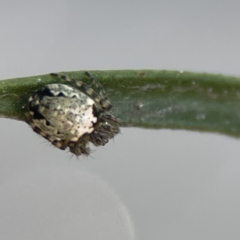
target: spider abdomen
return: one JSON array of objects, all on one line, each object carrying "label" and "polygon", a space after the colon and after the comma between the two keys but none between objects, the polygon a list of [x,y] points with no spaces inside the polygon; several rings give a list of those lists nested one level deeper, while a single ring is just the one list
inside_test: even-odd
[{"label": "spider abdomen", "polygon": [[[34,131],[41,135],[48,140],[55,146],[61,149],[65,149],[69,147],[70,151],[78,156],[78,155],[85,154],[87,155],[91,152],[88,146],[88,142],[92,142],[95,146],[104,145],[119,132],[119,121],[109,113],[111,105],[105,94],[104,90],[98,94],[89,86],[79,81],[76,85],[82,90],[63,84],[51,84],[47,85],[33,93],[33,95],[29,97],[26,106],[26,122],[32,127]],[[69,81],[76,81],[65,76],[59,75],[59,77],[66,79]],[[97,88],[101,89],[100,83]],[[88,95],[92,92],[92,97]],[[86,93],[82,91],[86,89]]]}]

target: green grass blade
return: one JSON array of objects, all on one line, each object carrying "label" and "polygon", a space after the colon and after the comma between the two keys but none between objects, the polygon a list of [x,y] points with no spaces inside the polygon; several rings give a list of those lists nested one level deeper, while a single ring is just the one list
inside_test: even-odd
[{"label": "green grass blade", "polygon": [[[178,129],[183,129],[223,133],[228,135],[240,137],[240,78],[212,74],[157,70],[117,70],[115,71],[89,71],[104,87],[112,103],[114,114],[127,126],[150,128],[161,129],[159,128]],[[28,96],[32,94],[35,90],[47,84],[59,82],[64,84],[64,81],[53,77],[48,74],[37,76],[4,80],[0,81],[0,116],[3,117],[21,120],[25,121],[24,108],[24,102]],[[75,72],[63,72],[68,76],[87,81],[84,71],[77,71]]]}]

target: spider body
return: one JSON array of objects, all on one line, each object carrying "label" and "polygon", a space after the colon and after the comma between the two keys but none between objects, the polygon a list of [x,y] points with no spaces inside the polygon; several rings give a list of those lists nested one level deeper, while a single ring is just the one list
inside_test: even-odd
[{"label": "spider body", "polygon": [[[110,113],[111,106],[110,102],[106,96],[105,92],[101,85],[93,79],[91,75],[86,71],[87,76],[91,78],[92,82],[91,86],[79,81],[60,74],[50,74],[54,77],[58,77],[63,79],[67,82],[73,82],[76,86],[76,88],[63,84],[49,84],[34,92],[28,99],[26,106],[27,111],[26,112],[27,122],[32,128],[36,132],[51,142],[56,147],[64,150],[68,147],[71,152],[78,156],[82,154],[89,155],[90,153],[89,142],[93,143],[96,146],[104,145],[119,132],[120,122]],[[93,89],[96,88],[98,92]]]}]

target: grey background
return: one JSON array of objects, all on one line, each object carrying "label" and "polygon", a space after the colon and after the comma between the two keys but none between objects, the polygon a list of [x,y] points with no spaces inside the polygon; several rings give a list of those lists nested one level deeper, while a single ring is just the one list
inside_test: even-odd
[{"label": "grey background", "polygon": [[[94,151],[91,157],[78,160],[69,153],[58,150],[32,131],[26,123],[0,118],[0,239],[7,239],[130,239],[151,240],[160,239],[183,240],[212,239],[238,239],[240,232],[240,157],[239,140],[221,135],[193,132],[164,130],[122,129],[122,133],[107,145]],[[2,0],[0,4],[0,27],[1,31],[0,46],[0,79],[42,74],[61,71],[101,69],[168,69],[220,73],[239,76],[240,48],[240,1],[196,1],[192,0],[178,1],[131,0],[111,1],[62,1],[10,1]]]}]

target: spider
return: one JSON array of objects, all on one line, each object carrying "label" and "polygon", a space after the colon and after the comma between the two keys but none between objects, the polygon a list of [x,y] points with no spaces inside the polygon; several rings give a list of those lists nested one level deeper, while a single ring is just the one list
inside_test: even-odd
[{"label": "spider", "polygon": [[96,146],[103,146],[112,138],[119,133],[120,122],[114,117],[110,111],[112,106],[104,91],[103,87],[91,76],[89,72],[84,72],[93,84],[89,85],[83,82],[66,76],[61,74],[53,73],[49,74],[53,77],[61,78],[67,82],[72,82],[76,87],[63,84],[49,84],[36,91],[28,98],[26,106],[26,121],[32,128],[36,132],[52,143],[57,148],[64,150],[68,147],[70,151],[77,156],[82,154],[86,155],[90,154],[89,142],[93,143]]}]

